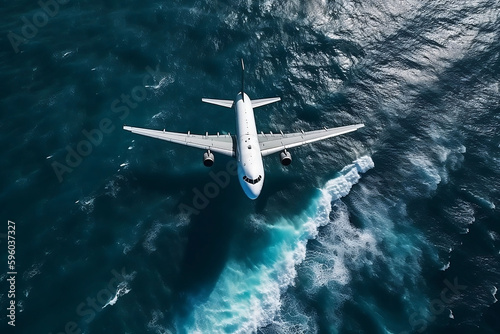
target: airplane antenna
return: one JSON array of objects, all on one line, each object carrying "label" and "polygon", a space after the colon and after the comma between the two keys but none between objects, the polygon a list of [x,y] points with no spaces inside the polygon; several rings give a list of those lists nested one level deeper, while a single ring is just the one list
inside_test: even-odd
[{"label": "airplane antenna", "polygon": [[242,98],[244,102],[244,62],[242,58],[241,59],[242,75],[242,76],[241,88]]}]

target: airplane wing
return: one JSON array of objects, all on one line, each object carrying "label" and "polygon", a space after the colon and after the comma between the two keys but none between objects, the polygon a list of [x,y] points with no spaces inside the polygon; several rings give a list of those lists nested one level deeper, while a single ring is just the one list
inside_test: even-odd
[{"label": "airplane wing", "polygon": [[262,133],[258,135],[259,142],[262,156],[266,156],[283,150],[322,140],[354,131],[364,126],[364,124],[355,124],[357,125],[352,125],[328,129],[324,129],[306,132],[293,133],[285,134],[281,132],[278,134],[266,134]]},{"label": "airplane wing", "polygon": [[124,126],[123,129],[134,133],[167,141],[179,144],[181,144],[214,152],[229,156],[235,156],[235,145],[232,137],[230,134],[226,135],[208,135],[208,133],[204,135],[197,135],[189,133],[180,133],[170,132],[132,127],[128,126]]}]

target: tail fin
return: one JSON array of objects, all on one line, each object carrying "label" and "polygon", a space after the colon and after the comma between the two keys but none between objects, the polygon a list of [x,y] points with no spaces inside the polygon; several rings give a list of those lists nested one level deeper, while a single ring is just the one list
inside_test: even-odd
[{"label": "tail fin", "polygon": [[[235,101],[227,100],[216,99],[206,98],[202,98],[203,102],[212,104],[228,108],[232,108]],[[278,96],[273,98],[268,98],[255,100],[251,101],[252,103],[252,107],[255,108],[263,106],[272,103],[277,102],[281,100]],[[243,101],[245,101],[244,84],[244,72],[245,68],[243,59],[241,59],[242,76],[241,79],[241,92]]]},{"label": "tail fin", "polygon": [[241,59],[242,74],[241,85],[241,91],[243,102],[244,100],[244,95],[245,97],[244,90],[244,70],[245,70],[244,66],[244,62],[242,58]]}]

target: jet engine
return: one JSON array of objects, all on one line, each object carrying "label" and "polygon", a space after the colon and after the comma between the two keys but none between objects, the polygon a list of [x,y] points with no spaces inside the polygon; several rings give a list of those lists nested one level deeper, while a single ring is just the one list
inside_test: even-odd
[{"label": "jet engine", "polygon": [[203,154],[203,162],[204,166],[209,167],[211,167],[214,163],[214,157],[213,153],[209,150]]},{"label": "jet engine", "polygon": [[284,150],[284,151],[280,153],[280,161],[283,166],[287,166],[291,164],[292,160],[291,154],[286,150]]}]

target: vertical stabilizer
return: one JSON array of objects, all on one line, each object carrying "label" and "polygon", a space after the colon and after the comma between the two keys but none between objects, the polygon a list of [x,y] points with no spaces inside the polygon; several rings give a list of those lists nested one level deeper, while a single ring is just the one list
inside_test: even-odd
[{"label": "vertical stabilizer", "polygon": [[244,62],[242,58],[241,60],[242,73],[241,86],[241,91],[243,102],[244,100]]}]

